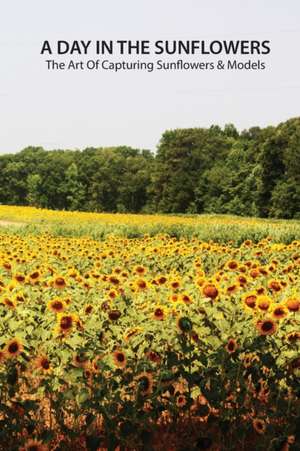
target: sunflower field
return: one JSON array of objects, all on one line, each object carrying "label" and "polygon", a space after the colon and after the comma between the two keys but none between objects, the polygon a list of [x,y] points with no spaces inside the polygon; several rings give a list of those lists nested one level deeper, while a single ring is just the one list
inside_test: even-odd
[{"label": "sunflower field", "polygon": [[[35,209],[0,206],[0,220],[19,220],[18,228],[6,223],[0,230],[0,449],[29,451],[98,450],[192,451],[197,450],[300,450],[300,355],[299,351],[300,335],[300,238],[297,232],[299,224],[281,221],[278,225],[262,221],[225,219],[220,222],[226,232],[226,222],[236,230],[236,236],[224,233],[206,240],[201,238],[196,218],[166,217],[168,227],[176,226],[176,233],[168,233],[162,226],[165,217],[153,217],[151,234],[143,228],[147,220],[142,215],[134,226],[140,233],[119,233],[119,221],[99,224],[110,231],[100,237],[91,237],[91,227],[97,227],[102,215],[59,212],[40,212],[39,220]],[[218,229],[218,221],[211,219],[205,233],[209,236]],[[197,231],[180,234],[180,228],[187,225]],[[123,215],[129,217],[124,227],[132,226],[131,215]],[[13,215],[14,211],[22,211],[22,218]],[[253,231],[250,238],[245,237],[247,230]],[[56,216],[61,222],[58,230]]]}]

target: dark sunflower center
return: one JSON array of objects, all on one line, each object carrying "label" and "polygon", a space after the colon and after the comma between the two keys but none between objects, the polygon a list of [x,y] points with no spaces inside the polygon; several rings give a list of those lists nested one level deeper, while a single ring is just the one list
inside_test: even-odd
[{"label": "dark sunflower center", "polygon": [[272,330],[273,326],[273,323],[271,321],[267,321],[263,323],[262,328],[263,331],[267,332],[271,330]]},{"label": "dark sunflower center", "polygon": [[140,379],[140,385],[141,389],[145,391],[149,389],[150,385],[150,379],[149,381],[148,377],[144,376]]},{"label": "dark sunflower center", "polygon": [[59,285],[64,285],[65,283],[64,279],[62,278],[57,278],[56,280],[56,284]]},{"label": "dark sunflower center", "polygon": [[117,358],[118,362],[123,363],[125,360],[125,358],[123,354],[122,353],[118,353],[117,356]]},{"label": "dark sunflower center", "polygon": [[278,308],[278,310],[277,308],[274,312],[275,315],[279,316],[284,314],[284,313],[283,309]]},{"label": "dark sunflower center", "polygon": [[256,306],[255,305],[256,300],[255,296],[250,296],[246,298],[246,302],[247,306],[252,307]]},{"label": "dark sunflower center", "polygon": [[109,312],[109,318],[112,320],[116,320],[120,318],[121,314],[122,313],[118,310],[113,310]]},{"label": "dark sunflower center", "polygon": [[75,358],[76,362],[81,364],[82,363],[86,362],[87,359],[86,358],[84,355],[77,355]]},{"label": "dark sunflower center", "polygon": [[18,352],[19,348],[19,345],[15,342],[14,342],[10,344],[8,348],[8,350],[10,353],[14,353]]},{"label": "dark sunflower center", "polygon": [[62,318],[60,324],[62,329],[68,329],[72,327],[72,318],[68,316],[69,317],[66,317]]},{"label": "dark sunflower center", "polygon": [[230,341],[228,344],[228,349],[231,351],[233,351],[235,347],[235,345],[233,341]]},{"label": "dark sunflower center", "polygon": [[48,360],[47,359],[43,359],[41,363],[41,367],[42,365],[43,369],[48,370],[50,368],[50,364]]}]

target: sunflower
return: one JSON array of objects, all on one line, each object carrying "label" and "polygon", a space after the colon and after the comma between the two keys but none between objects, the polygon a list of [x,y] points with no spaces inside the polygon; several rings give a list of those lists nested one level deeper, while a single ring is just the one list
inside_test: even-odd
[{"label": "sunflower", "polygon": [[287,308],[283,305],[279,305],[281,304],[274,306],[272,313],[272,316],[277,319],[281,319],[287,316],[288,312],[287,313]]},{"label": "sunflower", "polygon": [[6,297],[2,299],[2,304],[3,304],[7,307],[12,310],[16,309],[16,306],[17,304],[15,299],[12,299],[8,297]]},{"label": "sunflower", "polygon": [[110,310],[108,314],[108,316],[111,321],[115,321],[119,319],[121,317],[121,313],[120,310],[114,309],[116,310]]},{"label": "sunflower", "polygon": [[113,352],[113,360],[115,364],[118,368],[124,368],[126,365],[126,356],[124,352],[120,350],[117,350]]},{"label": "sunflower", "polygon": [[18,302],[24,303],[25,301],[25,295],[21,292],[18,293],[14,295],[14,299],[17,303]]},{"label": "sunflower", "polygon": [[67,284],[65,278],[63,276],[59,275],[56,275],[53,280],[53,284],[54,288],[59,289],[63,289],[65,288]]},{"label": "sunflower", "polygon": [[23,345],[21,341],[17,338],[12,338],[6,345],[4,351],[5,352],[7,357],[10,358],[18,357],[23,351]]},{"label": "sunflower", "polygon": [[225,347],[225,349],[226,349],[228,353],[232,354],[233,353],[237,350],[238,346],[236,340],[235,340],[232,338],[230,338],[227,343]]},{"label": "sunflower", "polygon": [[143,372],[136,378],[137,386],[141,394],[145,396],[151,394],[153,386],[153,378],[150,372]]},{"label": "sunflower", "polygon": [[188,294],[184,293],[182,294],[181,295],[181,299],[184,303],[188,305],[192,303],[193,302],[191,298]]},{"label": "sunflower", "polygon": [[103,358],[103,355],[97,355],[92,361],[90,367],[93,373],[97,374],[99,372],[100,368],[100,363]]},{"label": "sunflower", "polygon": [[164,320],[165,316],[165,311],[164,307],[160,306],[158,306],[154,309],[153,318],[156,320]]},{"label": "sunflower", "polygon": [[177,290],[180,286],[180,281],[177,279],[170,281],[170,286],[172,290]]},{"label": "sunflower", "polygon": [[183,333],[187,333],[191,331],[192,329],[192,324],[191,320],[187,317],[179,317],[177,320],[176,324],[179,331]]},{"label": "sunflower", "polygon": [[255,362],[259,362],[259,357],[254,353],[247,353],[243,355],[242,359],[244,367],[247,368],[251,367]]},{"label": "sunflower", "polygon": [[17,286],[18,284],[16,281],[12,280],[6,287],[7,290],[12,292]]},{"label": "sunflower", "polygon": [[146,290],[148,288],[148,284],[146,280],[141,278],[135,281],[135,288],[136,286],[137,290],[142,291]]},{"label": "sunflower", "polygon": [[298,341],[300,341],[300,332],[296,331],[293,331],[289,333],[286,337],[286,338],[290,343],[294,343]]},{"label": "sunflower", "polygon": [[267,296],[258,296],[257,301],[257,308],[262,311],[268,311],[269,307],[271,306],[272,300]]},{"label": "sunflower", "polygon": [[156,363],[160,363],[161,359],[160,355],[155,351],[151,350],[147,352],[146,355],[151,362]]},{"label": "sunflower", "polygon": [[180,299],[179,295],[175,293],[174,293],[170,295],[169,300],[173,302],[174,303],[178,302]]},{"label": "sunflower", "polygon": [[164,285],[167,281],[167,277],[162,275],[163,276],[160,276],[157,280],[158,284],[160,285]]},{"label": "sunflower", "polygon": [[229,286],[228,286],[226,290],[229,295],[237,291],[238,287],[238,285],[237,284],[233,284]]},{"label": "sunflower", "polygon": [[130,339],[131,338],[136,335],[143,330],[139,327],[133,327],[135,328],[130,328],[127,330],[126,331],[124,335],[124,339],[125,341],[129,341]]},{"label": "sunflower", "polygon": [[264,434],[266,430],[266,423],[262,420],[258,418],[257,418],[253,420],[252,424],[255,431],[259,434]]},{"label": "sunflower", "polygon": [[134,270],[135,273],[141,276],[142,275],[146,274],[146,268],[144,266],[140,265],[139,265],[135,267]]},{"label": "sunflower", "polygon": [[234,260],[232,260],[227,263],[227,267],[231,270],[234,270],[238,268],[238,263]]},{"label": "sunflower", "polygon": [[62,300],[64,301],[66,305],[70,305],[72,301],[73,300],[69,297],[67,297]]},{"label": "sunflower", "polygon": [[84,312],[86,315],[90,315],[92,312],[94,308],[93,306],[94,305],[88,304],[84,307]]},{"label": "sunflower", "polygon": [[114,275],[110,275],[108,279],[109,282],[113,285],[118,286],[120,283],[120,279],[118,278]]},{"label": "sunflower", "polygon": [[268,273],[267,269],[266,269],[263,267],[259,267],[258,270],[259,268],[259,272],[260,274],[265,276],[269,274]]},{"label": "sunflower", "polygon": [[177,397],[176,401],[176,405],[180,408],[183,407],[187,404],[187,401],[185,395],[181,394]]},{"label": "sunflower", "polygon": [[79,273],[76,268],[73,268],[73,267],[69,269],[67,275],[68,273],[68,276],[72,278],[76,278],[79,274]]},{"label": "sunflower", "polygon": [[14,276],[14,280],[15,280],[19,283],[24,283],[26,279],[25,275],[21,273],[16,273]]},{"label": "sunflower", "polygon": [[110,291],[109,289],[107,296],[111,299],[115,299],[118,295],[117,291],[113,289],[111,289]]},{"label": "sunflower", "polygon": [[56,299],[50,300],[47,305],[48,310],[52,311],[54,313],[59,313],[63,312],[66,308],[66,304],[64,300],[57,298]]},{"label": "sunflower", "polygon": [[199,276],[195,281],[195,284],[199,287],[203,287],[204,283],[205,285],[206,280],[203,276]]},{"label": "sunflower", "polygon": [[23,451],[48,451],[48,447],[40,441],[38,440],[33,439],[29,439],[25,444],[23,448],[19,448]]},{"label": "sunflower", "polygon": [[256,306],[257,298],[256,294],[252,293],[249,293],[245,295],[244,294],[243,299],[245,306],[249,308],[250,309],[254,309]]},{"label": "sunflower", "polygon": [[289,311],[294,313],[299,311],[300,309],[300,300],[295,298],[290,298],[286,300],[286,306]]},{"label": "sunflower", "polygon": [[73,356],[72,361],[73,365],[79,368],[86,368],[89,362],[89,361],[85,354],[83,353],[75,353]]},{"label": "sunflower", "polygon": [[279,292],[282,288],[282,287],[279,281],[277,280],[270,280],[268,283],[268,288],[272,291]]},{"label": "sunflower", "polygon": [[241,275],[237,277],[237,281],[241,287],[244,287],[248,282],[247,278],[245,276]]},{"label": "sunflower", "polygon": [[254,268],[252,269],[251,269],[250,273],[249,273],[252,278],[254,279],[258,277],[259,277],[260,274],[258,270]]},{"label": "sunflower", "polygon": [[218,289],[217,288],[214,284],[210,283],[206,284],[205,284],[202,289],[202,292],[204,296],[213,300],[216,299],[219,293]]},{"label": "sunflower", "polygon": [[57,329],[59,333],[63,334],[67,334],[71,331],[73,327],[78,321],[78,319],[76,315],[72,314],[67,314],[59,313],[57,316]]},{"label": "sunflower", "polygon": [[191,333],[191,337],[194,342],[198,343],[200,341],[199,336],[196,332],[192,331]]},{"label": "sunflower", "polygon": [[256,323],[256,327],[260,334],[261,335],[265,336],[266,335],[271,335],[275,333],[277,329],[276,323],[270,318],[268,319],[260,320]]},{"label": "sunflower", "polygon": [[37,270],[29,274],[29,280],[32,285],[34,285],[38,283],[41,276],[41,273]]},{"label": "sunflower", "polygon": [[8,271],[11,271],[12,267],[11,263],[7,262],[3,262],[3,268]]},{"label": "sunflower", "polygon": [[39,356],[35,359],[34,364],[36,369],[44,373],[50,373],[52,370],[49,358],[45,355],[40,355],[42,356]]}]

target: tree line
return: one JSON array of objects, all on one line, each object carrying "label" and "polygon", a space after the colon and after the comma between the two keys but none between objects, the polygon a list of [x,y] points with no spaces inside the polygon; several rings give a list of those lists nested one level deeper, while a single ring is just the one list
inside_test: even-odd
[{"label": "tree line", "polygon": [[124,146],[107,148],[87,148],[83,150],[59,150],[47,151],[40,147],[28,147],[18,153],[0,155],[0,203],[11,205],[28,205],[45,208],[57,209],[114,212],[216,213],[279,218],[300,218],[300,118],[294,118],[275,126],[255,127],[239,132],[233,124],[227,124],[224,128],[214,125],[208,128],[197,128],[169,130],[162,135],[156,153]]}]

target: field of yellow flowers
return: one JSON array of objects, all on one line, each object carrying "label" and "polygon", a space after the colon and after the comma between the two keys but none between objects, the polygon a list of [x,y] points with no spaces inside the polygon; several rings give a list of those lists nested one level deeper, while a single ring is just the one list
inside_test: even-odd
[{"label": "field of yellow flowers", "polygon": [[[300,422],[300,355],[299,351],[300,335],[299,319],[300,303],[300,255],[299,224],[235,218],[158,217],[51,212],[29,208],[0,206],[0,217],[4,225],[0,231],[0,449],[34,451],[59,450],[142,450],[149,451],[238,450],[298,450]],[[99,224],[110,231],[101,237],[91,237],[90,230]],[[200,237],[202,227],[211,239],[203,241]],[[227,240],[226,226],[237,232]],[[219,226],[223,232],[213,239]],[[16,222],[17,228],[7,222]]]},{"label": "field of yellow flowers", "polygon": [[111,234],[133,238],[142,237],[146,234],[154,236],[160,233],[166,233],[172,237],[185,237],[189,238],[196,237],[203,241],[212,241],[222,243],[229,242],[240,244],[248,239],[257,242],[264,238],[271,238],[273,242],[282,243],[289,243],[300,238],[300,220],[270,220],[254,218],[247,218],[224,215],[151,215],[98,213],[44,210],[40,208],[0,205],[0,226],[9,226],[14,230],[21,226],[23,233],[33,233],[48,232],[54,235],[65,236],[88,236],[98,240],[105,238]]}]

